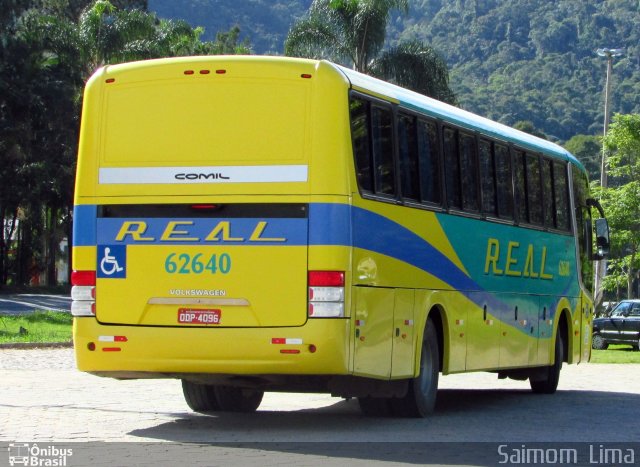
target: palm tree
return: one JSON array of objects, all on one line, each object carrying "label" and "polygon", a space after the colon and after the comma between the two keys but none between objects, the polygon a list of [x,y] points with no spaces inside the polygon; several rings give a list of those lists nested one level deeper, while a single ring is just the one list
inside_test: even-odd
[{"label": "palm tree", "polygon": [[457,104],[455,96],[448,83],[448,69],[445,61],[432,47],[417,41],[403,42],[394,47],[384,49],[387,25],[392,9],[408,12],[408,0],[314,0],[306,17],[293,25],[285,41],[285,55],[320,59],[324,58],[353,67],[355,70],[378,77],[449,103]]}]

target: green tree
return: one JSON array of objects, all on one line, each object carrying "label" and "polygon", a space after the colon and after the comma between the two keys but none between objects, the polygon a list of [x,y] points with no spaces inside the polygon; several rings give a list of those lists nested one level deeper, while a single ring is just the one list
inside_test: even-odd
[{"label": "green tree", "polygon": [[449,103],[456,103],[455,95],[449,86],[448,68],[443,58],[431,47],[415,40],[401,42],[396,47],[384,48],[387,26],[392,10],[408,11],[408,0],[314,0],[309,10],[307,17],[295,23],[289,32],[285,42],[285,55],[320,59],[324,58],[353,67],[355,70],[378,77]]},{"label": "green tree", "polygon": [[527,133],[543,139],[548,139],[546,134],[542,131],[538,130],[532,122],[528,120],[522,120],[514,123],[514,128]]},{"label": "green tree", "polygon": [[[81,95],[84,82],[98,68],[104,65],[140,59],[185,55],[243,52],[250,52],[248,43],[238,44],[239,29],[221,34],[216,42],[200,42],[201,28],[191,28],[186,22],[158,19],[156,15],[139,9],[119,9],[107,0],[97,0],[86,6],[78,16],[77,10],[86,0],[11,0],[8,8],[0,13],[0,155],[0,215],[4,221],[0,239],[0,285],[8,282],[23,284],[38,273],[45,272],[49,284],[55,284],[55,262],[60,253],[58,245],[64,236],[71,239],[72,199],[78,136]],[[127,6],[144,6],[146,2],[135,0],[120,0],[120,4]]]},{"label": "green tree", "polygon": [[640,267],[640,114],[623,115],[619,114],[614,116],[612,125],[604,139],[604,144],[609,156],[610,187],[601,191],[603,205],[611,227],[612,253],[608,272],[609,276],[604,285],[608,290],[612,290],[621,283],[625,283],[627,299],[633,297],[633,284]]},{"label": "green tree", "polygon": [[592,181],[600,179],[602,148],[601,137],[590,135],[584,135],[576,135],[569,139],[564,145],[565,149],[574,155],[585,167],[589,174],[589,179]]}]

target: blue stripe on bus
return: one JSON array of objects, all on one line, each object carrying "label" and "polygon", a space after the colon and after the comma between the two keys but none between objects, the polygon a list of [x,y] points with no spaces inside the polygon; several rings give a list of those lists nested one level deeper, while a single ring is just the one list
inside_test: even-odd
[{"label": "blue stripe on bus", "polygon": [[[488,285],[473,280],[450,259],[426,240],[395,221],[371,211],[345,204],[327,203],[310,203],[308,227],[306,219],[276,219],[272,218],[258,219],[163,219],[155,218],[139,219],[97,218],[97,207],[93,205],[77,205],[74,209],[74,246],[95,246],[99,244],[151,244],[184,245],[221,244],[236,245],[339,246],[351,246],[397,259],[424,271],[471,298],[479,305],[498,305],[494,294],[486,292]],[[125,235],[122,241],[115,240],[125,221],[145,223],[145,229],[141,235],[145,240],[137,242],[131,234]],[[211,241],[204,240],[220,222],[229,222],[228,238],[243,240]],[[167,240],[160,240],[168,224],[173,221],[188,222],[193,224],[177,224]],[[251,236],[256,232],[257,223],[263,221],[268,224],[258,237],[269,241],[250,241]],[[219,232],[216,238],[221,239],[223,232]],[[135,231],[135,225],[130,230]]]},{"label": "blue stripe on bus", "polygon": [[97,205],[75,205],[73,212],[73,237],[72,241],[74,246],[96,246],[97,230],[97,225],[96,221],[97,217]]}]

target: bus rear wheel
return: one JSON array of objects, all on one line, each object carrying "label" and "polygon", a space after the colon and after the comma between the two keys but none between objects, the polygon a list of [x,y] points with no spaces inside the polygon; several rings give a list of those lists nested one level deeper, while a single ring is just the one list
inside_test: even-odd
[{"label": "bus rear wheel", "polygon": [[220,409],[215,393],[215,385],[196,384],[186,380],[182,380],[183,395],[188,406],[195,412],[206,413],[216,411]]},{"label": "bus rear wheel", "polygon": [[255,412],[261,403],[264,393],[262,390],[250,389],[222,386],[216,386],[214,389],[219,406],[219,410],[229,412],[245,412],[243,413]]},{"label": "bus rear wheel", "polygon": [[559,329],[558,332],[555,343],[555,360],[554,364],[547,367],[545,369],[543,378],[530,379],[530,385],[533,392],[540,394],[551,394],[555,393],[558,385],[564,356],[563,348],[564,348],[563,342]]},{"label": "bus rear wheel", "polygon": [[392,399],[391,404],[393,414],[399,416],[419,418],[425,417],[434,412],[436,401],[437,391],[439,379],[439,365],[440,359],[439,353],[438,338],[435,326],[432,320],[428,320],[425,329],[424,336],[421,348],[420,365],[420,371],[417,377],[410,381],[407,394],[402,398],[396,399]]}]

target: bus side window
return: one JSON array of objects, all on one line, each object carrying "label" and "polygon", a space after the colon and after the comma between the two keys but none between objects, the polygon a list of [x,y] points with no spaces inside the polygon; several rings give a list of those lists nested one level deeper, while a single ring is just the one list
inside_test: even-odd
[{"label": "bus side window", "polygon": [[460,151],[460,168],[461,180],[462,206],[465,211],[476,212],[479,210],[478,194],[478,173],[477,154],[475,136],[463,133],[459,133],[460,137],[459,147]]},{"label": "bus side window", "polygon": [[458,155],[458,147],[456,135],[456,131],[450,128],[445,127],[443,131],[444,154],[445,176],[445,184],[447,196],[447,203],[449,208],[460,209],[462,208],[460,188],[460,169]]},{"label": "bus side window", "polygon": [[511,166],[511,158],[509,150],[505,145],[495,144],[494,149],[496,172],[497,204],[499,218],[512,220],[514,216],[514,209],[513,202],[514,198],[512,173]]},{"label": "bus side window", "polygon": [[394,157],[392,131],[393,116],[390,108],[384,108],[376,106],[372,106],[371,113],[372,144],[374,175],[374,190],[376,194],[390,195],[394,195],[396,191],[395,178]]},{"label": "bus side window", "polygon": [[515,196],[516,202],[516,212],[519,223],[529,223],[529,216],[527,203],[526,180],[526,168],[525,153],[521,151],[514,151]]},{"label": "bus side window", "polygon": [[364,192],[373,192],[373,182],[371,166],[370,133],[369,108],[370,104],[366,100],[352,97],[350,105],[352,140],[357,176],[357,181],[360,189]]},{"label": "bus side window", "polygon": [[542,164],[542,177],[544,213],[544,225],[548,228],[558,228],[555,219],[555,209],[554,205],[555,199],[553,177],[553,162],[549,159],[543,157]]},{"label": "bus side window", "polygon": [[400,113],[398,117],[398,144],[400,164],[401,183],[402,197],[414,201],[420,201],[419,169],[418,156],[418,144],[416,132],[416,118],[412,116]]},{"label": "bus side window", "polygon": [[488,216],[497,217],[496,188],[496,176],[495,171],[494,156],[491,142],[483,139],[479,140],[479,152],[480,174],[482,189],[482,212]]},{"label": "bus side window", "polygon": [[542,226],[543,224],[543,205],[541,183],[540,158],[538,155],[527,153],[526,156],[526,169],[527,193],[529,220],[531,224]]},{"label": "bus side window", "polygon": [[553,173],[555,208],[556,225],[559,230],[570,231],[569,216],[568,186],[566,165],[562,163],[553,161]]},{"label": "bus side window", "polygon": [[420,195],[421,201],[430,203],[441,204],[441,179],[438,138],[437,125],[433,122],[419,119],[417,127],[418,148],[419,156],[420,190]]}]

